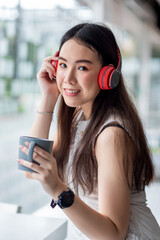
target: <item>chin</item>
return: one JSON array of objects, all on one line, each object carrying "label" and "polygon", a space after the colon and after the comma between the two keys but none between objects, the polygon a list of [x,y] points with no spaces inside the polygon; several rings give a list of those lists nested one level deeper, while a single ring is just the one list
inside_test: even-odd
[{"label": "chin", "polygon": [[69,107],[75,108],[79,107],[80,104],[76,104],[73,100],[73,102],[69,101],[67,101],[64,99],[65,104]]}]

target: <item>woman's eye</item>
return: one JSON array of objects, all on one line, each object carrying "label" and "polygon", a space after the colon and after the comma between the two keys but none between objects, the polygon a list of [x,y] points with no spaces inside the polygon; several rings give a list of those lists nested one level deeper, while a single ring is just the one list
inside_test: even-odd
[{"label": "woman's eye", "polygon": [[61,68],[66,68],[67,67],[65,63],[60,63],[59,66],[60,64]]},{"label": "woman's eye", "polygon": [[79,70],[83,71],[88,70],[87,67],[83,66],[81,66],[80,65]]}]

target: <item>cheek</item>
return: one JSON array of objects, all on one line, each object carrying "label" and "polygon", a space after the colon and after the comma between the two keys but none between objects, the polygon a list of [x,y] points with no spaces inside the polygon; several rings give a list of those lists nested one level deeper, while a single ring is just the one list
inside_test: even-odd
[{"label": "cheek", "polygon": [[62,84],[60,79],[57,75],[56,79],[57,87],[60,92],[62,91]]},{"label": "cheek", "polygon": [[83,77],[85,78],[81,79],[81,83],[88,89],[88,88],[93,89],[93,88],[99,90],[100,89],[98,81],[98,76],[94,76],[96,75],[94,74],[93,74],[88,77]]},{"label": "cheek", "polygon": [[60,88],[62,84],[62,74],[58,71],[57,70],[56,79],[56,80],[58,88]]}]

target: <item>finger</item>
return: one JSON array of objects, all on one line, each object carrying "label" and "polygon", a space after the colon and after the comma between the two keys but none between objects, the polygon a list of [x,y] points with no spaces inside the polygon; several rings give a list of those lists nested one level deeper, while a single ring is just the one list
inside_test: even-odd
[{"label": "finger", "polygon": [[37,176],[38,175],[40,174],[33,172],[24,171],[24,174],[26,178],[33,179],[38,179]]},{"label": "finger", "polygon": [[[34,149],[33,154],[33,158],[32,156],[33,160],[34,160],[39,163],[42,164],[44,164],[44,161],[46,161],[46,159],[44,160],[37,152],[36,153]],[[21,151],[27,155],[28,155],[29,151],[29,148],[28,148],[24,146],[20,145],[20,147]],[[27,147],[29,147],[30,144],[28,143],[27,145],[26,143],[24,144],[29,146]],[[35,150],[35,147],[34,148]]]},{"label": "finger", "polygon": [[[41,151],[41,147],[40,149],[37,145],[35,148],[34,146],[33,158],[34,160],[46,169],[50,169],[51,168],[50,164],[52,157],[50,153],[49,155],[47,151],[45,155],[47,158],[44,158],[44,156],[42,156],[37,152]],[[25,144],[29,149],[30,144],[29,142],[25,142]],[[37,151],[36,149],[37,147]]]},{"label": "finger", "polygon": [[24,174],[26,178],[30,179],[34,179],[40,181],[42,180],[42,176],[40,174],[33,172],[24,171]]},{"label": "finger", "polygon": [[50,67],[46,66],[46,70],[48,73],[51,80],[53,79],[54,73],[54,69],[53,71]]},{"label": "finger", "polygon": [[49,68],[54,72],[55,72],[55,68],[51,62],[48,62],[44,64],[44,66]]},{"label": "finger", "polygon": [[[52,157],[50,153],[47,152],[41,148],[37,146],[36,147],[35,145],[33,154],[34,156],[34,161],[36,158],[37,160],[39,156],[45,159],[46,160],[50,161]],[[24,154],[28,155],[29,149],[26,147],[22,145],[19,146],[19,147],[23,153],[26,153]],[[28,144],[29,146],[29,143]]]},{"label": "finger", "polygon": [[25,144],[29,149],[30,143],[29,142],[25,142]]},{"label": "finger", "polygon": [[45,159],[49,161],[53,161],[53,156],[49,153],[41,148],[37,146],[34,147],[34,152],[36,153]]},{"label": "finger", "polygon": [[52,169],[51,163],[53,162],[49,161],[47,161],[49,160],[44,158],[34,151],[33,156],[33,160],[34,160],[42,166],[40,167],[44,167],[43,168],[48,170]]},{"label": "finger", "polygon": [[55,73],[55,70],[53,66],[53,70],[51,66],[44,65],[40,70],[39,74],[44,73],[48,73],[50,79],[52,80],[53,77]]},{"label": "finger", "polygon": [[50,57],[46,57],[43,61],[43,63],[47,62],[51,62],[52,60],[56,60],[56,62],[59,58],[55,56],[48,56]]},{"label": "finger", "polygon": [[27,155],[28,155],[28,148],[22,145],[19,145],[20,150]]},{"label": "finger", "polygon": [[23,159],[17,159],[18,163],[24,166],[25,167],[26,167],[33,170],[37,173],[42,174],[44,171],[43,167],[35,163],[27,161]]},{"label": "finger", "polygon": [[[34,160],[41,164],[45,163],[44,162],[44,159],[48,161],[53,161],[53,157],[52,154],[49,153],[38,146],[37,145],[34,147],[33,158]],[[19,146],[22,152],[23,152],[27,155],[28,155],[30,143],[29,142],[25,142],[25,144],[27,147],[21,145]]]}]

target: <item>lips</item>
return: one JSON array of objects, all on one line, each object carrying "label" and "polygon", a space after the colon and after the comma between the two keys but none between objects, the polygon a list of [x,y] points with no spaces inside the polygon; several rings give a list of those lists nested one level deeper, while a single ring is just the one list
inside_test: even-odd
[{"label": "lips", "polygon": [[68,96],[75,96],[79,94],[80,92],[80,90],[72,89],[64,88],[65,94]]}]

